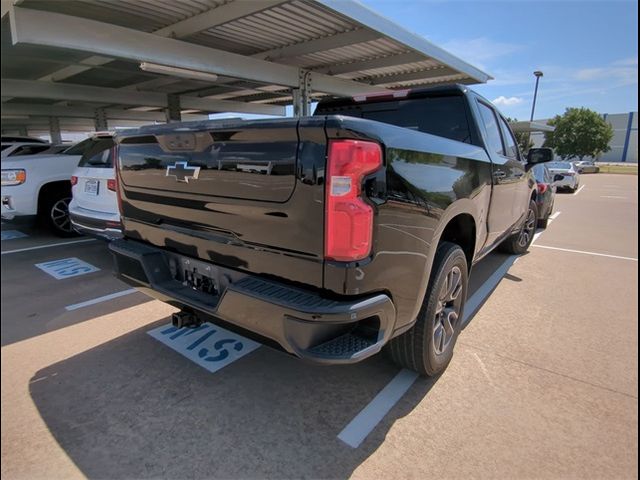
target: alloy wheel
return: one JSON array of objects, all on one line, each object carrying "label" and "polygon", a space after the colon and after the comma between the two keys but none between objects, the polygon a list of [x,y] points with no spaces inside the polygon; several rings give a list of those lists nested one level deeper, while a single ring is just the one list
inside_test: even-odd
[{"label": "alloy wheel", "polygon": [[518,241],[519,246],[525,248],[529,245],[531,239],[535,233],[536,221],[536,217],[535,213],[533,209],[529,209],[526,219],[519,236]]},{"label": "alloy wheel", "polygon": [[59,200],[54,203],[51,209],[50,216],[52,222],[55,227],[59,230],[66,233],[71,233],[73,230],[70,220],[69,215],[69,204],[71,201],[71,197],[67,197]]},{"label": "alloy wheel", "polygon": [[460,314],[462,303],[461,294],[463,290],[462,280],[463,276],[459,266],[454,266],[447,275],[439,294],[435,315],[433,333],[432,339],[435,353],[440,356],[447,351],[453,339],[460,320]]}]

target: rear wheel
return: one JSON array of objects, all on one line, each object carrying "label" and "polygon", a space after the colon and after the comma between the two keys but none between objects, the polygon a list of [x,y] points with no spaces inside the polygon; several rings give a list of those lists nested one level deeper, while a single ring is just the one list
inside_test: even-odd
[{"label": "rear wheel", "polygon": [[446,369],[451,360],[454,347],[462,325],[464,304],[466,300],[468,280],[467,257],[458,245],[444,241],[438,248],[426,294],[415,324],[410,330],[391,340],[388,346],[388,351],[396,364],[408,368],[426,376],[438,375]]},{"label": "rear wheel", "polygon": [[69,216],[69,204],[71,201],[71,194],[63,189],[59,189],[48,193],[42,202],[40,211],[41,219],[50,230],[56,235],[62,237],[71,237],[77,235],[71,224]]},{"label": "rear wheel", "polygon": [[538,220],[537,204],[531,199],[525,220],[518,232],[508,238],[501,244],[500,249],[507,253],[519,255],[527,252],[533,240]]}]

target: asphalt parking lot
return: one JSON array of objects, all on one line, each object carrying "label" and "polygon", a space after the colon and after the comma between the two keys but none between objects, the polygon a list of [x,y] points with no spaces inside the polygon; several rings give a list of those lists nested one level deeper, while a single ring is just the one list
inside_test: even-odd
[{"label": "asphalt parking lot", "polygon": [[[353,366],[315,367],[263,346],[212,374],[146,333],[170,322],[171,307],[131,291],[111,275],[111,260],[104,243],[85,239],[59,240],[32,229],[3,224],[2,261],[2,478],[10,478],[277,478],[396,478],[459,477],[496,478],[624,478],[637,476],[638,456],[638,262],[638,176],[584,175],[577,194],[558,194],[552,224],[538,236],[530,253],[518,259],[494,252],[472,271],[467,325],[459,340],[453,362],[440,379],[407,378],[382,355]],[[76,257],[99,270],[58,280],[34,265]],[[362,443],[345,441],[349,424],[365,433]],[[10,239],[15,230],[28,236]],[[399,381],[405,388],[393,390]]]}]

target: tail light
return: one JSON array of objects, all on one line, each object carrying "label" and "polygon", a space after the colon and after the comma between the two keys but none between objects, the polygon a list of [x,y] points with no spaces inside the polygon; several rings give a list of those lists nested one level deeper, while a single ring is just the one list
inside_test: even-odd
[{"label": "tail light", "polygon": [[[119,177],[119,168],[118,147],[116,143],[112,148],[111,154],[112,156],[112,162],[114,166],[114,178],[113,182],[114,186],[113,190],[116,194],[118,204],[118,208],[121,218],[123,213],[122,200],[122,194],[120,186]],[[111,189],[108,184],[108,188]]]},{"label": "tail light", "polygon": [[78,181],[78,177],[76,176],[71,176],[70,181],[72,186],[73,186],[77,185]]},{"label": "tail light", "polygon": [[107,186],[108,190],[116,192],[117,187],[116,183],[116,179],[108,179],[107,182]]},{"label": "tail light", "polygon": [[382,150],[379,144],[372,141],[346,140],[329,140],[327,166],[325,232],[325,258],[340,261],[355,261],[367,257],[372,250],[373,208],[361,198],[363,180],[365,176],[379,169],[382,165]]},{"label": "tail light", "polygon": [[539,183],[537,184],[538,192],[541,194],[543,194],[548,190],[549,186],[548,184],[544,183]]}]

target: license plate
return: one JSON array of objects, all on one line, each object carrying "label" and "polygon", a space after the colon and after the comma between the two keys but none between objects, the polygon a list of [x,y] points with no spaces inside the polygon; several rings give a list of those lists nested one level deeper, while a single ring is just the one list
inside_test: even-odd
[{"label": "license plate", "polygon": [[92,180],[88,180],[85,182],[84,191],[85,193],[91,195],[98,195],[99,186],[99,182],[98,180],[90,179]]}]

